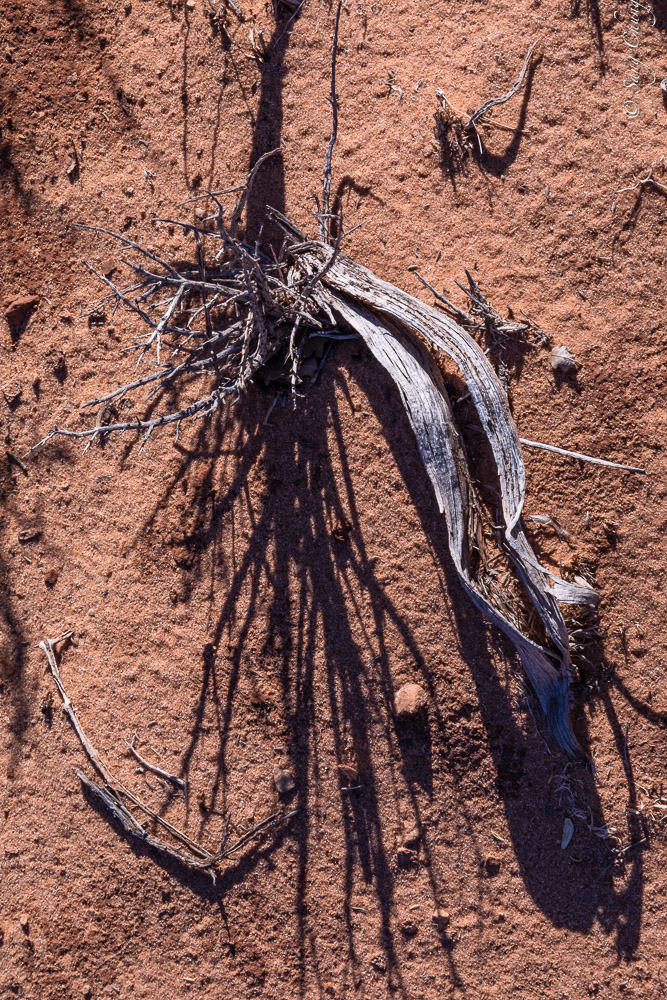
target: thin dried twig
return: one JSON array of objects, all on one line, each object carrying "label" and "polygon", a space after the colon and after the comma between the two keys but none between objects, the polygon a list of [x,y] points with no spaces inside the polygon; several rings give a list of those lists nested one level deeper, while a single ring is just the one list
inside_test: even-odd
[{"label": "thin dried twig", "polygon": [[187,801],[188,795],[187,788],[187,784],[185,780],[164,770],[157,766],[149,763],[136,749],[135,744],[137,734],[135,733],[132,738],[131,742],[127,744],[128,750],[141,766],[156,776],[181,790]]},{"label": "thin dried twig", "polygon": [[525,439],[519,438],[520,443],[528,447],[544,450],[560,455],[580,460],[586,462],[633,473],[645,475],[647,470],[641,468],[613,462],[608,460],[597,458],[584,454],[564,449],[554,446]]},{"label": "thin dried twig", "polygon": [[[507,102],[520,90],[527,74],[533,52],[537,43],[533,43],[528,52],[518,78],[507,93],[499,97],[488,100],[479,108],[467,116],[455,108],[442,89],[436,87],[436,96],[440,105],[435,114],[436,127],[435,132],[439,145],[448,151],[448,157],[452,166],[461,165],[471,148],[471,135],[475,136],[478,145],[480,156],[483,152],[483,145],[478,127],[495,128],[512,133],[516,131],[513,127],[490,116],[490,112],[496,107]],[[526,130],[522,130],[520,134],[526,134]]]},{"label": "thin dried twig", "polygon": [[633,185],[619,189],[617,194],[636,190],[650,184],[667,195],[667,185],[658,181],[653,175],[654,171],[659,168],[664,170],[665,166],[665,156],[663,155],[659,160],[652,163],[645,177],[638,178]]},{"label": "thin dried twig", "polygon": [[320,220],[320,238],[323,243],[331,243],[331,236],[330,192],[332,177],[332,156],[337,136],[338,124],[338,101],[336,91],[336,68],[338,41],[339,26],[342,7],[342,0],[338,2],[332,47],[331,66],[331,88],[330,101],[332,112],[332,129],[325,160],[322,199],[322,208]]},{"label": "thin dried twig", "polygon": [[537,44],[535,41],[529,49],[519,76],[507,93],[499,97],[488,100],[469,117],[465,128],[472,129],[477,137],[481,154],[483,150],[481,139],[477,127],[493,108],[503,104],[510,100],[521,88],[528,71],[533,52]]},{"label": "thin dried twig", "polygon": [[98,784],[88,779],[82,772],[77,769],[76,773],[83,787],[95,802],[104,808],[121,827],[128,837],[144,846],[148,846],[161,855],[189,868],[205,871],[215,881],[216,874],[208,860],[200,860],[167,844],[144,829],[131,812],[114,791],[108,786]]},{"label": "thin dried twig", "polygon": [[[91,763],[107,787],[116,797],[123,796],[143,811],[197,856],[205,860],[210,856],[209,852],[199,846],[184,833],[176,828],[153,810],[116,779],[103,762],[85,733],[72,703],[66,692],[60,676],[55,652],[55,648],[59,643],[71,640],[72,632],[63,635],[55,640],[46,639],[39,643],[39,647],[45,654],[49,668],[63,702],[63,709],[76,733]],[[139,823],[135,821],[138,828],[143,829]]]},{"label": "thin dried twig", "polygon": [[[252,828],[244,833],[236,842],[222,850],[211,858],[210,864],[216,864],[221,860],[229,857],[245,846],[254,839],[264,834],[273,828],[292,819],[298,814],[299,810],[295,809],[285,814],[277,813],[261,821]],[[203,867],[203,863],[198,863],[198,867]],[[226,842],[227,836],[224,837]]]}]

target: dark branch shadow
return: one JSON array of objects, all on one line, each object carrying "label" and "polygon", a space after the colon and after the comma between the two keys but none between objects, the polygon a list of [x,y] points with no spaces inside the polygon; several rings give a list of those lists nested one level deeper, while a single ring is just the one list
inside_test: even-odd
[{"label": "dark branch shadow", "polygon": [[601,13],[599,0],[571,0],[570,7],[570,16],[573,18],[581,17],[583,12],[588,20],[595,43],[599,57],[599,67],[601,75],[605,75],[607,67],[605,55],[603,30]]},{"label": "dark branch shadow", "polygon": [[[12,584],[8,561],[0,550],[0,687],[7,700],[9,708],[10,758],[8,766],[8,777],[13,777],[16,766],[20,758],[23,739],[30,721],[31,707],[31,694],[28,690],[26,675],[26,640],[20,617],[11,596]],[[12,472],[7,466],[0,480],[0,499],[4,507],[13,484]]]},{"label": "dark branch shadow", "polygon": [[[496,770],[496,786],[506,814],[514,854],[527,890],[552,923],[586,934],[597,919],[607,932],[617,931],[619,955],[627,958],[637,947],[642,906],[641,853],[631,858],[633,891],[615,892],[609,846],[591,832],[578,830],[578,852],[574,859],[540,834],[554,816],[564,815],[554,785],[566,763],[550,756],[538,733],[524,731],[505,678],[499,677],[497,663],[512,664],[513,654],[466,600],[450,560],[443,529],[406,422],[395,418],[401,402],[365,354],[343,347],[344,362],[376,415],[419,515],[443,581],[443,595],[454,616],[460,646],[477,698],[444,716],[437,711],[442,680],[426,661],[408,621],[391,601],[366,550],[363,517],[357,507],[337,399],[346,388],[340,374],[330,369],[307,402],[309,420],[287,406],[276,422],[263,423],[269,402],[249,397],[237,427],[218,425],[209,446],[204,428],[199,435],[204,451],[193,450],[185,457],[179,477],[198,466],[196,493],[188,496],[188,535],[199,540],[184,571],[183,600],[187,600],[207,554],[228,550],[222,527],[243,495],[248,468],[261,459],[266,471],[267,489],[251,510],[252,530],[225,586],[225,597],[202,655],[202,681],[189,743],[182,758],[184,777],[203,734],[203,721],[212,706],[217,719],[219,748],[210,796],[218,809],[226,809],[227,751],[242,669],[256,655],[279,680],[296,789],[298,854],[296,913],[305,901],[314,774],[319,768],[313,696],[318,672],[326,676],[337,763],[346,763],[346,735],[350,738],[359,767],[361,790],[340,795],[345,833],[345,907],[350,962],[356,963],[351,906],[352,881],[357,870],[376,892],[386,964],[397,990],[401,982],[390,925],[395,877],[381,826],[371,738],[372,720],[380,714],[393,722],[385,732],[384,754],[398,754],[411,795],[416,823],[420,824],[418,794],[433,795],[433,755],[443,759],[457,789],[457,806],[464,818],[474,856],[483,864],[482,851],[475,838],[469,775],[479,748],[467,744],[455,723],[468,718],[478,704]],[[396,633],[432,698],[430,725],[424,732],[401,730],[394,719],[392,668]],[[574,775],[597,823],[603,813],[590,772],[583,766]],[[435,907],[447,896],[426,857]],[[218,458],[224,435],[234,434],[234,460]],[[443,945],[453,983],[458,982],[454,947]],[[373,628],[366,632],[359,597],[370,603]],[[328,430],[332,428],[342,480],[329,454]],[[579,738],[587,745],[587,723],[582,713],[576,722]],[[225,665],[218,655],[225,636],[231,652]],[[336,524],[351,524],[348,538],[335,535]],[[258,629],[264,636],[259,652],[250,641]],[[306,961],[306,927],[302,925],[301,963]],[[210,604],[216,601],[215,585],[211,585]],[[361,647],[357,634],[360,627],[365,637]],[[241,593],[245,611],[237,613]]]},{"label": "dark branch shadow", "polygon": [[471,141],[472,156],[480,169],[498,177],[505,173],[517,158],[523,136],[535,70],[539,64],[540,59],[534,59],[531,63],[526,78],[518,121],[510,143],[502,154],[491,153],[483,141],[481,152],[476,134],[472,136]]},{"label": "dark branch shadow", "polygon": [[[261,64],[260,95],[254,128],[249,164],[249,169],[265,153],[277,148],[281,143],[283,116],[283,85],[286,74],[285,61],[292,31],[302,12],[302,7],[298,7],[296,12],[276,4],[277,13],[273,33],[267,45],[265,61]],[[268,161],[258,177],[248,207],[246,219],[246,233],[250,242],[254,242],[263,228],[265,239],[278,238],[278,231],[265,226],[265,209],[268,204],[283,213],[285,208],[285,189],[284,166],[282,155],[276,155]]]}]

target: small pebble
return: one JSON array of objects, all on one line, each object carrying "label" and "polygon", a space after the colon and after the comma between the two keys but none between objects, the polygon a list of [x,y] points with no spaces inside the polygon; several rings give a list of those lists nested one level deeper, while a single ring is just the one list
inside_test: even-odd
[{"label": "small pebble", "polygon": [[550,352],[549,359],[552,369],[555,373],[563,377],[572,375],[576,373],[579,366],[574,358],[566,346],[560,346],[555,348]]},{"label": "small pebble", "polygon": [[484,859],[482,866],[485,874],[489,877],[493,877],[499,874],[501,863],[500,859],[492,855],[487,855]]},{"label": "small pebble", "polygon": [[403,845],[408,848],[415,848],[418,846],[420,839],[420,832],[417,826],[410,828],[404,835],[403,840]]},{"label": "small pebble", "polygon": [[450,924],[450,915],[448,911],[437,907],[433,912],[432,917],[432,921],[439,930],[443,930]]},{"label": "small pebble", "polygon": [[426,693],[418,684],[413,683],[409,683],[402,686],[395,695],[395,711],[397,716],[402,719],[413,717],[424,712],[428,703],[428,699]]},{"label": "small pebble", "polygon": [[566,849],[569,845],[572,839],[574,832],[574,825],[570,817],[566,817],[564,821],[561,842],[561,849]]},{"label": "small pebble", "polygon": [[279,795],[287,795],[293,791],[295,787],[295,782],[292,774],[289,770],[275,766],[273,773],[273,778],[276,789]]},{"label": "small pebble", "polygon": [[49,588],[55,586],[59,576],[58,570],[54,568],[50,568],[47,572],[44,577],[45,583]]},{"label": "small pebble", "polygon": [[39,297],[29,295],[17,297],[5,304],[5,317],[10,328],[13,331],[20,327],[39,303]]},{"label": "small pebble", "polygon": [[385,957],[382,955],[377,955],[371,958],[370,962],[372,966],[376,971],[384,973],[387,969],[387,965]]},{"label": "small pebble", "polygon": [[29,916],[25,913],[21,913],[19,917],[19,923],[24,933],[29,934]]},{"label": "small pebble", "polygon": [[418,928],[414,921],[406,920],[401,923],[400,928],[402,934],[406,937],[414,937],[418,932]]},{"label": "small pebble", "polygon": [[23,389],[20,382],[16,381],[5,383],[2,390],[5,400],[10,410],[15,410],[21,402]]}]

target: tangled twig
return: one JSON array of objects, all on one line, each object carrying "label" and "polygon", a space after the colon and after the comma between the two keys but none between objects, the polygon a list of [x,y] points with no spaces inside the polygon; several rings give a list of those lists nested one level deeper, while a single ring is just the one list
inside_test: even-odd
[{"label": "tangled twig", "polygon": [[483,154],[483,145],[478,127],[495,128],[505,131],[513,132],[514,128],[489,116],[494,108],[507,102],[520,90],[526,77],[537,41],[530,46],[519,75],[512,87],[502,96],[490,99],[476,110],[466,116],[455,108],[440,88],[436,88],[436,96],[440,105],[435,115],[436,125],[436,137],[441,147],[447,148],[450,157],[454,163],[460,163],[471,149],[471,136],[476,139],[480,155]]},{"label": "tangled twig", "polygon": [[[667,185],[657,180],[653,172],[658,169],[665,171],[665,156],[663,155],[659,160],[652,162],[645,177],[634,178],[635,184],[617,190],[617,196],[626,192],[640,190],[646,186],[651,185],[662,193],[667,194]],[[614,200],[612,210],[615,209],[617,202]]]},{"label": "tangled twig", "polygon": [[122,262],[131,270],[132,280],[121,288],[89,263],[86,267],[107,286],[110,293],[101,304],[124,305],[148,327],[149,333],[130,348],[138,354],[137,367],[155,353],[150,371],[83,405],[88,409],[108,405],[147,387],[149,403],[168,390],[203,387],[185,406],[145,418],[96,424],[81,431],[55,427],[35,448],[58,435],[87,441],[86,447],[115,433],[140,432],[142,449],[157,428],[174,425],[177,437],[182,421],[210,417],[227,402],[238,399],[263,366],[278,354],[291,365],[293,386],[298,383],[298,351],[294,342],[327,327],[309,294],[314,278],[290,270],[290,262],[283,251],[274,259],[236,235],[249,189],[258,170],[271,152],[260,159],[249,175],[227,226],[221,202],[212,195],[217,208],[210,228],[172,220],[160,220],[183,228],[195,244],[194,263],[177,268],[131,239],[103,228],[87,226],[81,228],[109,235],[135,256]]}]

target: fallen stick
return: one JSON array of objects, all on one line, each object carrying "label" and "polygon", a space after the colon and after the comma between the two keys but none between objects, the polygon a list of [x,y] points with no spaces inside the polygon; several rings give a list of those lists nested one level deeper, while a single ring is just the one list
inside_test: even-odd
[{"label": "fallen stick", "polygon": [[331,68],[331,91],[329,99],[332,111],[332,129],[325,159],[323,187],[322,212],[320,222],[320,237],[323,243],[330,243],[331,237],[330,192],[332,176],[332,155],[337,136],[338,124],[338,103],[335,80],[339,27],[342,5],[342,0],[338,2],[332,47]]},{"label": "fallen stick", "polygon": [[[278,825],[291,819],[300,811],[296,809],[286,814],[275,814],[261,821],[248,831],[238,840],[228,848],[224,848],[217,854],[212,857],[209,864],[216,864],[221,860],[227,858],[252,840]],[[195,867],[204,867],[203,862],[196,862]]]},{"label": "fallen stick", "polygon": [[186,781],[170,773],[155,765],[149,763],[136,749],[134,744],[136,739],[136,732],[132,738],[131,742],[127,744],[129,751],[142,767],[158,777],[180,789],[187,801],[188,794]]},{"label": "fallen stick", "polygon": [[[76,733],[91,763],[109,790],[119,802],[121,794],[144,812],[196,855],[206,861],[212,856],[208,851],[198,845],[182,831],[175,827],[147,805],[116,779],[103,762],[84,731],[73,705],[63,685],[56,659],[54,646],[73,637],[69,631],[55,640],[46,639],[39,643],[39,648],[45,653],[48,665],[63,703],[63,709]],[[143,829],[136,819],[137,828]],[[165,844],[165,851],[169,849]]]},{"label": "fallen stick", "polygon": [[576,459],[586,462],[633,473],[645,475],[647,470],[641,468],[613,462],[608,460],[597,458],[584,454],[564,449],[554,446],[525,439],[519,438],[520,443],[525,446],[548,451],[559,455]]},{"label": "fallen stick", "polygon": [[176,850],[143,829],[131,812],[108,786],[101,786],[91,781],[77,769],[76,773],[82,785],[94,801],[103,807],[122,828],[128,837],[150,847],[160,854],[185,866],[199,870],[203,870],[215,880],[216,874],[209,862],[200,860]]}]

